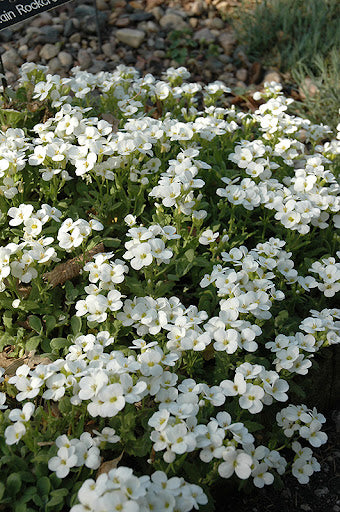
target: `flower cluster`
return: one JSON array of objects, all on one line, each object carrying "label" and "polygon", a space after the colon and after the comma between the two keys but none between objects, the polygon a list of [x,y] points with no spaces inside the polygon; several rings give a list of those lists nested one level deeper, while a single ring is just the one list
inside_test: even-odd
[{"label": "flower cluster", "polygon": [[[39,111],[25,113],[31,128],[24,127],[19,111],[10,128],[0,131],[0,351],[15,361],[0,372],[0,431],[6,443],[0,446],[0,457],[6,456],[4,503],[15,479],[22,478],[19,491],[30,500],[25,484],[30,481],[33,465],[39,491],[34,493],[34,506],[79,512],[105,510],[189,512],[207,504],[206,490],[220,478],[247,481],[261,489],[289,471],[304,485],[320,467],[312,450],[326,443],[327,435],[321,430],[326,418],[314,408],[300,403],[300,380],[311,380],[310,370],[321,349],[340,342],[340,310],[334,307],[339,285],[339,265],[335,257],[340,205],[335,163],[340,153],[340,137],[333,138],[330,129],[289,113],[293,101],[283,96],[281,84],[271,83],[255,94],[256,112],[238,111],[224,95],[230,92],[220,81],[205,85],[187,82],[191,74],[184,68],[169,68],[160,81],[150,74],[140,77],[135,69],[124,66],[96,75],[74,68],[70,77],[48,75],[46,67],[27,63],[22,68],[21,88],[31,90]],[[16,468],[19,455],[23,469]]]}]

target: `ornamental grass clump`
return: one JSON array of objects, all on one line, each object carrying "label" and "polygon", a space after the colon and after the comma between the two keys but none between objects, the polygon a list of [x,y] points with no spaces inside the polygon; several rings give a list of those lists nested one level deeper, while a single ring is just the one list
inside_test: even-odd
[{"label": "ornamental grass clump", "polygon": [[19,90],[9,92],[2,111],[0,139],[0,302],[2,321],[0,333],[0,430],[1,504],[16,511],[168,511],[214,510],[214,487],[227,478],[232,485],[251,486],[280,485],[282,475],[290,472],[303,485],[321,468],[312,450],[326,443],[325,418],[307,398],[313,363],[319,360],[318,352],[339,342],[339,309],[335,309],[335,295],[340,287],[340,271],[337,230],[340,224],[337,174],[340,146],[330,128],[286,113],[291,101],[283,95],[279,84],[267,83],[263,92],[254,93],[259,108],[253,113],[238,111],[227,104],[228,89],[221,81],[205,86],[185,81],[190,77],[185,68],[169,68],[160,81],[150,74],[141,78],[135,69],[121,65],[112,73],[91,74],[75,68],[70,78],[48,75],[45,67],[27,63],[22,67]]}]

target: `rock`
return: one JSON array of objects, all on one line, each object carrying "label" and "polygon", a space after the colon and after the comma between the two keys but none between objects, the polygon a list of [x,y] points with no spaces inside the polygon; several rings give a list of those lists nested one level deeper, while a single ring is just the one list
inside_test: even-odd
[{"label": "rock", "polygon": [[188,24],[183,18],[183,17],[177,14],[171,12],[166,14],[160,18],[159,22],[162,28],[164,28],[176,30],[182,30],[188,28]]},{"label": "rock", "polygon": [[48,12],[43,12],[38,16],[30,20],[30,26],[38,27],[43,27],[43,26],[52,24],[52,15]]},{"label": "rock", "polygon": [[158,21],[164,16],[164,12],[162,8],[158,6],[152,8],[150,12],[153,14],[154,18]]},{"label": "rock", "polygon": [[80,49],[78,52],[77,59],[81,70],[88,70],[88,69],[92,64],[92,58],[88,51],[84,49]]},{"label": "rock", "polygon": [[195,0],[189,7],[189,14],[192,16],[201,16],[204,12],[206,10],[206,6],[204,0]]},{"label": "rock", "polygon": [[6,28],[0,31],[0,41],[4,42],[8,42],[12,39],[13,35],[13,31],[8,28]]},{"label": "rock", "polygon": [[106,1],[107,0],[96,0],[96,3],[98,10],[104,11],[108,9],[108,5]]},{"label": "rock", "polygon": [[115,21],[115,25],[120,28],[124,28],[127,27],[130,23],[130,19],[128,15],[125,15],[120,17]]},{"label": "rock", "polygon": [[212,29],[216,29],[219,30],[223,29],[225,25],[222,19],[217,17],[213,17],[213,18],[207,20],[207,26]]},{"label": "rock", "polygon": [[194,17],[190,17],[189,20],[189,24],[192,28],[196,29],[195,28],[198,26],[199,22],[198,18]]},{"label": "rock", "polygon": [[215,41],[216,39],[215,35],[207,28],[203,28],[199,30],[194,34],[193,39],[199,41],[205,41],[209,43],[211,43]]},{"label": "rock", "polygon": [[5,71],[10,71],[14,73],[17,73],[17,69],[23,62],[23,60],[15,49],[9,49],[2,54],[2,59]]},{"label": "rock", "polygon": [[130,20],[134,22],[149,21],[153,19],[154,17],[152,13],[150,12],[146,12],[142,10],[137,10],[132,14],[130,16]]},{"label": "rock", "polygon": [[270,70],[266,72],[264,78],[264,82],[274,82],[281,83],[281,77],[279,73],[277,71],[273,70]]},{"label": "rock", "polygon": [[140,30],[135,29],[123,28],[125,29],[121,29],[116,32],[116,36],[119,41],[125,44],[134,48],[139,48],[139,47],[144,39],[145,35],[145,32]]},{"label": "rock", "polygon": [[69,19],[65,22],[64,27],[63,34],[65,37],[69,37],[77,30],[74,23],[72,19]]},{"label": "rock", "polygon": [[160,38],[156,38],[154,48],[157,50],[165,50],[166,47],[164,39]]},{"label": "rock", "polygon": [[52,44],[45,44],[41,49],[39,53],[39,56],[47,61],[48,61],[57,56],[59,52],[59,50],[57,46]]},{"label": "rock", "polygon": [[163,58],[165,58],[166,54],[164,50],[155,50],[154,53],[154,57],[162,59]]},{"label": "rock", "polygon": [[319,89],[315,84],[310,78],[306,77],[303,81],[299,88],[299,93],[301,97],[302,100],[305,100],[307,96],[311,96],[312,97],[319,93]]},{"label": "rock", "polygon": [[33,48],[35,49],[30,50],[27,54],[25,58],[26,61],[29,62],[37,62],[39,58],[39,53],[38,48]]},{"label": "rock", "polygon": [[[89,33],[94,34],[97,32],[97,24],[96,11],[94,7],[82,4],[76,7],[74,12],[75,16],[79,19],[81,28],[85,33]],[[98,19],[99,29],[104,29],[108,21],[108,17],[106,13],[99,11],[98,14]]]},{"label": "rock", "polygon": [[57,43],[60,39],[60,33],[58,29],[52,26],[46,25],[48,26],[44,26],[39,29],[39,35],[35,38],[35,42],[44,43]]},{"label": "rock", "polygon": [[[149,21],[144,24],[145,25],[145,29],[147,32],[156,33],[159,31],[159,27],[156,23],[152,21]],[[138,27],[141,29],[142,29],[142,27]]]},{"label": "rock", "polygon": [[71,54],[67,52],[63,51],[60,51],[58,55],[59,60],[62,66],[68,70],[72,66],[73,62],[73,58]]},{"label": "rock", "polygon": [[111,57],[114,52],[114,45],[110,43],[104,43],[102,46],[102,51],[105,56],[110,57]]},{"label": "rock", "polygon": [[81,39],[81,34],[79,33],[75,33],[70,36],[70,41],[72,44],[76,43],[80,43]]},{"label": "rock", "polygon": [[225,30],[219,35],[218,40],[219,43],[223,49],[226,55],[230,55],[231,54],[236,43],[236,38],[234,32],[231,30]]},{"label": "rock", "polygon": [[58,57],[53,57],[48,63],[49,72],[52,74],[55,74],[61,71],[62,66],[60,61]]},{"label": "rock", "polygon": [[107,63],[96,59],[88,70],[91,73],[96,74],[102,71],[106,71],[107,69]]},{"label": "rock", "polygon": [[149,10],[153,9],[154,8],[162,5],[163,1],[164,0],[147,0],[146,5],[146,9]]},{"label": "rock", "polygon": [[246,82],[248,74],[248,73],[247,69],[243,68],[236,70],[236,77],[239,81]]}]

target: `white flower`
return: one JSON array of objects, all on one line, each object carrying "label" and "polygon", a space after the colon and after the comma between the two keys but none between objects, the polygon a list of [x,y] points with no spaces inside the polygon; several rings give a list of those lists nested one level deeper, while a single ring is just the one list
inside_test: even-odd
[{"label": "white flower", "polygon": [[218,467],[218,472],[222,478],[229,478],[233,475],[234,471],[240,479],[247,479],[251,474],[251,466],[253,462],[252,457],[243,451],[241,450],[237,450],[234,448],[230,447],[226,448],[223,454],[223,461]]},{"label": "white flower", "polygon": [[68,475],[71,468],[77,465],[77,456],[75,452],[75,446],[66,447],[64,446],[58,449],[57,456],[51,458],[48,462],[48,467],[51,471],[55,471],[58,478],[64,478]]},{"label": "white flower", "polygon": [[10,445],[17,444],[26,432],[26,429],[24,424],[19,421],[5,429],[5,440],[7,445]]}]

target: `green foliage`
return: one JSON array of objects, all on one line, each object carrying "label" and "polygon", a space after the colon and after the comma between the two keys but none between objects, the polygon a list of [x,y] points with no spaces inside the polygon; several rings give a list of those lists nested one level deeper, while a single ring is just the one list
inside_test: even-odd
[{"label": "green foliage", "polygon": [[339,48],[340,43],[339,20],[339,4],[337,0],[265,0],[257,2],[254,10],[246,10],[235,25],[240,39],[245,46],[247,54],[252,60],[260,60],[268,66],[276,66],[284,71],[292,69],[296,64],[303,62],[311,69],[317,68],[317,63],[313,62],[316,56],[323,58],[327,57],[332,48]]}]

